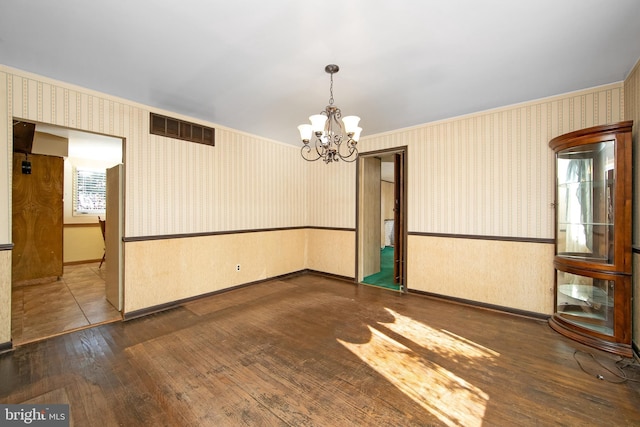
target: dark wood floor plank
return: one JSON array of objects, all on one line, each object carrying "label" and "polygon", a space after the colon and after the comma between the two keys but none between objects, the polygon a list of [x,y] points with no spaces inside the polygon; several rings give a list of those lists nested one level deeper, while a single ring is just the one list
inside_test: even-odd
[{"label": "dark wood floor plank", "polygon": [[[265,408],[259,405],[231,381],[227,375],[228,368],[220,364],[211,354],[215,349],[208,340],[198,339],[198,335],[191,335],[190,339],[182,339],[177,333],[173,335],[152,340],[129,348],[127,352],[133,364],[142,367],[150,378],[157,398],[162,401],[164,407],[183,416],[187,425],[241,425],[247,420],[259,425],[281,425],[281,421]],[[212,408],[209,402],[220,402]]]},{"label": "dark wood floor plank", "polygon": [[250,303],[270,295],[288,291],[298,286],[294,283],[277,280],[269,281],[267,286],[255,286],[245,287],[233,290],[226,293],[224,298],[205,298],[193,301],[185,305],[186,308],[198,315],[204,315],[220,311],[228,308],[237,307],[238,305]]},{"label": "dark wood floor plank", "polygon": [[0,403],[43,402],[51,398],[70,403],[74,425],[157,425],[161,426],[202,425],[320,426],[455,425],[475,426],[602,425],[640,425],[640,386],[636,383],[613,384],[595,377],[600,365],[584,360],[593,373],[586,374],[576,362],[574,352],[586,351],[615,367],[616,357],[590,349],[554,333],[545,322],[446,302],[415,295],[401,295],[380,289],[358,286],[320,276],[308,275],[267,282],[198,300],[170,310],[126,322],[113,323],[22,346],[0,357]]}]

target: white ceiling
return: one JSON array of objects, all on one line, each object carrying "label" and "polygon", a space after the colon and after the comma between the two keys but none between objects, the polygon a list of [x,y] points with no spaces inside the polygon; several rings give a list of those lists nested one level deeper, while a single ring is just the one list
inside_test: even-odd
[{"label": "white ceiling", "polygon": [[363,136],[623,80],[640,57],[640,1],[636,0],[393,0],[240,0],[226,1],[204,0],[111,0],[107,2],[72,0],[1,0],[0,5],[0,64],[31,72],[290,144],[299,144],[296,126],[324,108],[329,99],[329,75],[324,72],[325,64],[336,63],[341,69],[334,79],[334,99],[344,114],[362,116]]},{"label": "white ceiling", "polygon": [[[109,163],[114,165],[122,162],[123,143],[122,139],[91,133],[44,124],[38,123],[35,131],[50,134],[68,139],[68,157],[94,160],[98,160],[105,163]],[[34,153],[38,152],[34,149]]]}]

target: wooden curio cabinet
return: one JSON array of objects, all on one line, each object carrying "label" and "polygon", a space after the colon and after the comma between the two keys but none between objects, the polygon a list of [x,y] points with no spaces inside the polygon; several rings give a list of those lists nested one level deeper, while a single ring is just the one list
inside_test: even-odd
[{"label": "wooden curio cabinet", "polygon": [[627,357],[632,357],[632,317],[631,313],[632,279],[632,120],[572,132],[552,139],[548,145],[554,150],[556,159],[555,223],[555,309],[549,323],[552,328],[563,335],[587,345]]}]

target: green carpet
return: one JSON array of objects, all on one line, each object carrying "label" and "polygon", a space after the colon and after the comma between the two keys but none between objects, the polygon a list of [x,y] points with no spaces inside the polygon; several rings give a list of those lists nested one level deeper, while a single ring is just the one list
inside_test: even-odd
[{"label": "green carpet", "polygon": [[381,256],[381,271],[372,275],[366,277],[361,281],[364,283],[395,290],[399,290],[400,285],[394,283],[394,247],[386,246],[381,251],[380,258]]}]

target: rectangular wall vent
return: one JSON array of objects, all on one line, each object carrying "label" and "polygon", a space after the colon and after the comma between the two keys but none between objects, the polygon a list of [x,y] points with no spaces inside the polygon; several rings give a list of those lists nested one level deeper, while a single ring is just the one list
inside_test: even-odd
[{"label": "rectangular wall vent", "polygon": [[215,146],[215,129],[197,124],[153,113],[150,113],[150,133],[157,135],[213,146]]}]

